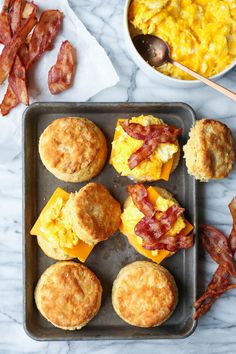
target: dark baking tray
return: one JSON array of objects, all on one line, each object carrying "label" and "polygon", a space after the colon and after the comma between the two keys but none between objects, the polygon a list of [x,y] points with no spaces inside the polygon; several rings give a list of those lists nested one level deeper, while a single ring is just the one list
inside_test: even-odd
[{"label": "dark baking tray", "polygon": [[[114,311],[111,302],[111,294],[112,284],[120,269],[127,264],[145,258],[140,255],[130,246],[125,237],[117,233],[107,241],[98,244],[86,262],[87,266],[95,272],[101,281],[103,288],[103,299],[101,308],[98,314],[89,324],[79,331],[63,331],[53,326],[42,317],[37,310],[34,300],[34,291],[37,281],[44,270],[55,261],[43,254],[37,244],[36,238],[30,235],[30,231],[41,210],[51,195],[58,186],[70,192],[80,189],[86,183],[65,183],[57,179],[45,169],[40,160],[38,152],[38,139],[43,130],[56,118],[64,116],[78,116],[86,117],[95,122],[104,131],[110,150],[117,118],[122,117],[130,117],[142,114],[152,114],[164,119],[167,123],[183,128],[183,133],[181,139],[181,145],[186,142],[189,131],[195,120],[194,112],[189,106],[183,103],[35,103],[26,109],[23,118],[23,144],[24,148],[23,165],[23,233],[24,295],[24,327],[29,336],[37,340],[72,340],[105,339],[159,339],[182,338],[191,334],[196,326],[196,322],[192,320],[193,310],[193,303],[196,297],[196,242],[194,247],[186,251],[179,252],[162,263],[168,268],[175,277],[179,291],[179,303],[172,317],[165,323],[159,327],[146,329],[130,326],[121,320]],[[193,223],[197,234],[196,185],[195,180],[187,174],[183,158],[168,182],[159,181],[151,184],[165,187],[174,194],[179,201],[186,209],[186,216]],[[132,182],[127,178],[119,176],[107,161],[105,168],[93,181],[104,184],[121,203],[127,198],[126,186]]]}]

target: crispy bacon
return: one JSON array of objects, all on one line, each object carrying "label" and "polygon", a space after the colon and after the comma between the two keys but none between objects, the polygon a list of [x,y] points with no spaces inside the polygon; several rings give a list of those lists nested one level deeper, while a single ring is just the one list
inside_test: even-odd
[{"label": "crispy bacon", "polygon": [[72,46],[69,41],[64,41],[61,45],[57,59],[56,63],[50,70],[48,74],[48,86],[51,94],[57,94],[63,92],[71,86],[73,78],[75,62],[74,52],[74,48]]},{"label": "crispy bacon", "polygon": [[11,70],[15,60],[15,58],[20,47],[21,47],[25,40],[28,34],[32,29],[36,23],[36,19],[33,13],[30,17],[20,29],[16,32],[11,40],[4,48],[1,54],[0,59],[0,84],[2,84],[5,80],[9,74]]},{"label": "crispy bacon", "polygon": [[218,230],[211,226],[207,225],[200,225],[199,229],[201,237],[202,244],[204,249],[208,252],[214,261],[219,264],[223,264],[227,267],[229,272],[232,276],[236,277],[236,271],[232,251],[228,245],[228,241],[224,234]]},{"label": "crispy bacon", "polygon": [[53,41],[60,30],[63,18],[63,13],[58,10],[45,10],[41,15],[39,21],[35,27],[29,42],[29,58],[26,69],[27,69],[34,63],[38,60],[45,51],[49,49]]},{"label": "crispy bacon", "polygon": [[234,254],[236,251],[236,197],[234,197],[229,205],[229,208],[232,216],[233,222],[232,230],[229,237],[229,244],[232,251]]},{"label": "crispy bacon", "polygon": [[4,44],[8,43],[11,39],[10,25],[9,21],[9,17],[7,13],[3,12],[4,13],[0,13],[0,41],[3,45]]},{"label": "crispy bacon", "polygon": [[23,4],[23,8],[21,17],[21,21],[24,21],[28,19],[32,13],[37,7],[37,5],[36,5],[32,2],[25,1]]},{"label": "crispy bacon", "polygon": [[[178,135],[181,133],[182,129],[177,128],[173,126],[161,125],[155,124],[151,124],[147,126],[144,126],[140,124],[131,122],[127,119],[125,121],[121,122],[121,125],[124,131],[131,137],[138,140],[144,140],[147,138],[149,139],[159,137],[161,142],[175,142]],[[161,141],[162,138],[163,141]]]},{"label": "crispy bacon", "polygon": [[148,126],[143,126],[139,124],[135,123],[130,123],[129,120],[125,120],[121,125],[125,132],[130,136],[138,140],[143,140],[144,142],[142,146],[129,157],[128,162],[129,168],[132,170],[144,160],[146,160],[155,150],[160,143],[175,143],[178,135],[181,133],[182,129],[177,128],[172,126],[152,124]]},{"label": "crispy bacon", "polygon": [[170,249],[168,248],[174,249],[178,246],[176,242],[174,244],[170,236],[166,237],[167,242],[165,242],[165,238],[161,239],[172,227],[175,223],[179,216],[183,213],[184,209],[179,207],[174,204],[166,210],[163,214],[159,220],[155,216],[151,217],[144,216],[140,221],[135,227],[135,234],[143,239],[144,243],[143,248],[148,249],[159,249],[160,244],[162,245],[162,249]]},{"label": "crispy bacon", "polygon": [[192,247],[194,242],[194,234],[192,233],[186,236],[181,235],[181,233],[178,235],[172,236],[168,236],[168,237],[164,235],[152,244],[145,244],[144,243],[143,248],[147,250],[166,250],[170,252],[175,252],[182,249],[187,249]]},{"label": "crispy bacon", "polygon": [[10,85],[9,84],[6,93],[0,106],[1,112],[2,115],[4,116],[8,114],[10,110],[16,106],[19,102],[15,94]]},{"label": "crispy bacon", "polygon": [[[24,86],[25,71],[24,67],[28,69],[34,62],[38,60],[45,50],[50,50],[52,47],[52,42],[54,39],[60,28],[63,14],[57,10],[50,10],[42,12],[39,23],[36,26],[32,35],[25,38],[25,43],[22,44],[18,52],[19,58],[15,60],[16,69],[13,67],[9,77],[9,84],[11,87],[10,89],[9,85],[1,107],[3,114],[7,114],[11,108],[15,107],[20,101],[27,105],[29,100],[26,84]],[[37,6],[32,3],[26,2],[22,15],[22,27],[24,28],[27,24],[36,14]],[[34,50],[30,56],[30,50]],[[20,29],[16,34],[22,30]],[[0,79],[1,77],[1,71],[0,73]]]},{"label": "crispy bacon", "polygon": [[10,19],[10,23],[12,34],[14,34],[20,28],[21,24],[21,20],[23,8],[23,4],[22,0],[13,0],[11,4],[10,11],[9,10]]},{"label": "crispy bacon", "polygon": [[29,99],[28,92],[26,84],[26,72],[25,68],[22,64],[20,59],[19,56],[17,56],[12,70],[9,77],[9,83],[13,90],[15,94],[17,99],[24,104],[27,105],[29,104]]},{"label": "crispy bacon", "polygon": [[131,170],[133,169],[143,161],[147,159],[155,150],[157,147],[159,143],[158,139],[146,139],[141,147],[133,153],[131,155],[128,160],[128,165]]},{"label": "crispy bacon", "polygon": [[196,310],[194,315],[194,319],[198,318],[209,310],[218,297],[231,288],[236,286],[236,285],[229,285],[229,274],[227,268],[223,265],[225,264],[222,264],[218,266],[218,267],[212,278],[211,282],[210,282],[206,291],[194,304],[194,306]]},{"label": "crispy bacon", "polygon": [[156,211],[154,207],[151,202],[150,202],[148,197],[148,193],[145,187],[145,186],[140,183],[136,183],[138,184],[128,186],[128,192],[130,195],[133,201],[136,206],[145,216],[150,217],[154,216],[156,213]]},{"label": "crispy bacon", "polygon": [[[28,92],[26,84],[26,73],[25,68],[20,59],[18,55],[17,55],[12,69],[9,76],[9,84],[12,90],[8,89],[7,90],[2,103],[2,110],[4,114],[8,113],[12,104],[12,108],[15,107],[18,102],[21,102],[28,106],[29,102]],[[6,17],[7,17],[7,21],[5,21],[4,32],[5,38],[1,37],[5,46],[11,39],[11,32],[9,23],[8,18],[8,14],[5,13]],[[15,25],[17,28],[20,26],[21,18],[21,13],[14,21]],[[32,3],[31,10],[31,15],[36,13],[36,7]],[[0,25],[0,34],[2,33]],[[11,15],[13,16],[16,14],[14,13]],[[14,7],[15,1],[12,6]],[[11,9],[10,12],[11,14]]]},{"label": "crispy bacon", "polygon": [[[229,240],[218,230],[208,225],[200,225],[200,234],[202,242],[204,248],[219,265],[210,282],[207,289],[203,294],[194,304],[196,310],[194,315],[194,319],[198,318],[209,310],[216,299],[220,296],[225,292],[231,289],[236,288],[236,284],[230,283],[230,275],[236,277],[235,270],[235,264],[233,258],[235,251],[231,246],[230,238]],[[233,232],[235,223],[235,205],[236,199],[235,197],[229,205],[230,210],[233,218]]]}]

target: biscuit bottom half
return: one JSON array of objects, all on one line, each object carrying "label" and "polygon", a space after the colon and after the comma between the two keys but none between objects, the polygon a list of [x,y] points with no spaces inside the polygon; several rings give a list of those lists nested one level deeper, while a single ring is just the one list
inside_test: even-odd
[{"label": "biscuit bottom half", "polygon": [[178,302],[178,290],[174,279],[167,269],[159,265],[145,261],[138,261],[128,265],[121,269],[113,285],[112,294],[112,302],[114,309],[120,318],[131,325],[141,327],[153,327],[161,325],[164,322],[171,316]]},{"label": "biscuit bottom half", "polygon": [[97,313],[101,306],[102,288],[99,280],[93,272],[84,265],[71,261],[64,261],[62,262],[58,262],[49,267],[41,276],[37,284],[35,291],[35,302],[40,313],[50,322],[55,326],[65,330],[72,330],[79,329],[86,325]]}]

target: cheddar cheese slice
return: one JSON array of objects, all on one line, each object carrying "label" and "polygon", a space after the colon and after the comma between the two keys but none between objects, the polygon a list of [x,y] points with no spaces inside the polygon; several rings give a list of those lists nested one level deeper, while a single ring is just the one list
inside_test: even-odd
[{"label": "cheddar cheese slice", "polygon": [[[62,198],[64,203],[69,199],[69,193],[66,192],[60,188],[57,188],[48,202],[41,212],[40,215],[37,220],[30,232],[31,235],[33,235],[45,237],[44,233],[41,230],[41,219],[43,214],[55,203],[58,198]],[[78,258],[81,262],[85,262],[92,250],[94,246],[91,246],[80,240],[79,239],[77,244],[71,248],[67,248],[63,247],[62,249],[67,255]]]}]

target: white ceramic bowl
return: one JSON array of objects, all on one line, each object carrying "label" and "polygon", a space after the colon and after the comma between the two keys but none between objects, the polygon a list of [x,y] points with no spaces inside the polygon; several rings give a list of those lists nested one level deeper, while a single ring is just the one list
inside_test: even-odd
[{"label": "white ceramic bowl", "polygon": [[[136,49],[131,38],[129,28],[128,13],[130,4],[132,0],[126,0],[124,12],[124,30],[125,40],[128,52],[133,60],[140,69],[155,82],[162,83],[166,85],[182,88],[192,88],[201,86],[206,85],[201,82],[197,80],[182,80],[171,77],[163,74],[155,69],[146,62],[140,55]],[[224,70],[218,74],[211,77],[212,80],[215,81],[219,79],[233,68],[236,64],[236,60]]]}]

